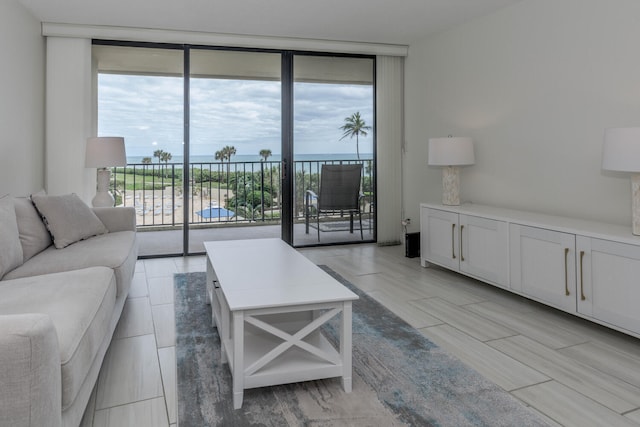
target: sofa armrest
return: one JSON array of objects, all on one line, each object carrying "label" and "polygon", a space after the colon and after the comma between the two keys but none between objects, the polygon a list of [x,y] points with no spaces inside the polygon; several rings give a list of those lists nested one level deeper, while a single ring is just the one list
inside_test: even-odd
[{"label": "sofa armrest", "polygon": [[0,315],[0,376],[2,383],[0,390],[0,425],[13,426],[61,426],[61,370],[60,353],[56,331],[49,317],[44,314],[17,314],[15,315]]},{"label": "sofa armrest", "polygon": [[136,215],[134,207],[98,207],[93,209],[94,212],[110,232],[125,231],[136,231]]}]

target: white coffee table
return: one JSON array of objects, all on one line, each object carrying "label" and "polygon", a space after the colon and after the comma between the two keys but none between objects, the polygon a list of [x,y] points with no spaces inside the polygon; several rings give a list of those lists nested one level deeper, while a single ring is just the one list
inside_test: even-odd
[{"label": "white coffee table", "polygon": [[[233,379],[233,400],[235,410],[242,406],[244,389],[341,376],[345,392],[352,392],[352,301],[358,299],[356,295],[280,239],[255,239],[251,240],[204,242],[207,255],[207,295],[212,307],[212,323],[217,326],[222,345],[221,354],[223,363],[229,363]],[[336,349],[321,333],[318,328],[337,315],[341,315],[339,343]]]}]

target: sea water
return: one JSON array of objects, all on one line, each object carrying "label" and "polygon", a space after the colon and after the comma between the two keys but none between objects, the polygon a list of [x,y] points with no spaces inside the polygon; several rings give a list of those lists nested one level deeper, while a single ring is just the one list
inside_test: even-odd
[{"label": "sea water", "polygon": [[[294,161],[339,161],[337,160],[353,161],[358,160],[356,153],[327,153],[325,154],[299,154],[294,156]],[[258,155],[234,155],[231,159],[231,164],[235,163],[252,162],[258,162],[262,160],[262,157]],[[190,158],[190,163],[222,163],[218,160],[215,160],[215,155],[192,155]],[[184,157],[180,155],[173,155],[168,164],[178,167],[182,165]],[[127,156],[127,164],[141,164],[144,157],[151,157],[149,156]],[[267,162],[281,162],[281,154],[275,154],[267,158]],[[373,159],[373,153],[360,153],[360,160],[369,160]],[[152,157],[152,164],[158,164],[158,159]]]}]

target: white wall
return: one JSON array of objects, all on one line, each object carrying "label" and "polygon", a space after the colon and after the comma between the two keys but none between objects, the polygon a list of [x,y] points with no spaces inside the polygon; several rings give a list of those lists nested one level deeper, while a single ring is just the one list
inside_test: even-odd
[{"label": "white wall", "polygon": [[3,59],[0,71],[0,194],[26,195],[44,188],[44,119],[45,43],[41,33],[40,23],[22,6],[15,0],[1,0],[0,5],[0,55]]},{"label": "white wall", "polygon": [[473,137],[476,142],[476,165],[463,168],[461,179],[461,200],[598,220],[628,225],[631,221],[631,198],[629,176],[601,171],[601,148],[604,128],[640,125],[640,3],[636,0],[525,0],[497,12],[411,45],[406,63],[406,149],[404,179],[406,216],[414,219],[414,230],[418,227],[418,204],[424,201],[437,202],[441,201],[441,170],[427,166],[427,138],[451,135]]}]

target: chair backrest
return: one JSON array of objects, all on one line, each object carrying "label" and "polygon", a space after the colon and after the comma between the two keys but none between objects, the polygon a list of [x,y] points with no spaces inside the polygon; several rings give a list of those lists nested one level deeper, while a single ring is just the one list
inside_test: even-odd
[{"label": "chair backrest", "polygon": [[362,164],[334,165],[329,165],[323,164],[321,171],[320,189],[318,197],[318,208],[321,210],[351,210],[358,209],[362,168]]}]

